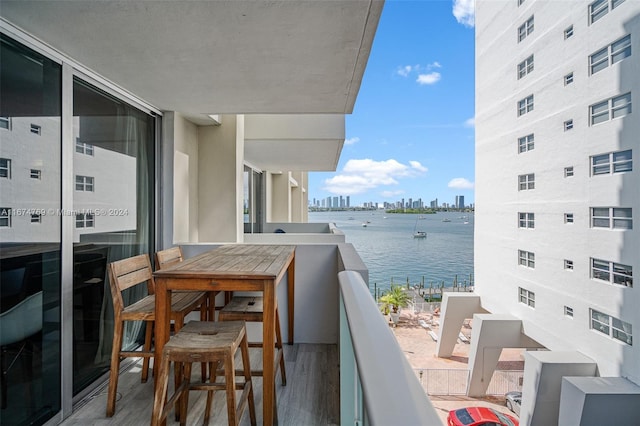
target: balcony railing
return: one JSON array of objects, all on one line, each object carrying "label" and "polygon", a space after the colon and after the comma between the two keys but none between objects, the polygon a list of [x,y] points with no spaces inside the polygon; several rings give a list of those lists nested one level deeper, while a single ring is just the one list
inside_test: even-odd
[{"label": "balcony railing", "polygon": [[387,324],[380,313],[361,275],[354,271],[344,271],[339,273],[340,298],[340,397],[341,425],[392,425],[437,425],[442,423]]}]

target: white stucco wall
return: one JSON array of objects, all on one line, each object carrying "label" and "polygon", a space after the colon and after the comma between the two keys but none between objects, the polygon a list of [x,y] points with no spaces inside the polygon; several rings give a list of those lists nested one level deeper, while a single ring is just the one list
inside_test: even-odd
[{"label": "white stucco wall", "polygon": [[221,116],[222,124],[217,126],[198,127],[198,158],[199,236],[199,242],[238,242],[238,226],[238,221],[242,219],[242,196],[243,192],[242,179],[243,168],[242,163],[242,158],[238,158],[238,147],[239,137],[236,124],[237,116],[229,115]]},{"label": "white stucco wall", "polygon": [[[593,24],[588,24],[588,1],[563,2],[526,0],[520,7],[516,1],[476,1],[476,160],[475,290],[482,298],[483,307],[494,313],[507,313],[522,319],[525,333],[551,350],[577,350],[596,360],[601,375],[624,376],[640,383],[640,349],[611,338],[590,328],[590,308],[631,323],[635,330],[640,330],[640,295],[635,288],[627,288],[591,278],[590,258],[597,258],[632,266],[636,276],[640,273],[640,239],[638,234],[640,203],[638,148],[640,93],[640,53],[636,50],[640,43],[640,2],[626,1]],[[589,156],[633,148],[634,167],[632,172],[591,177]],[[632,207],[635,223],[634,230],[594,229],[590,227],[590,207]],[[626,35],[631,34],[633,55],[593,75],[589,75],[588,56]],[[589,121],[589,105],[628,92],[632,92],[633,112],[628,116],[593,125]],[[517,79],[517,65],[532,53],[534,57],[534,70],[523,78]],[[518,229],[518,212],[535,212],[535,229]],[[517,139],[531,133],[535,134],[535,150],[519,154]],[[517,101],[534,93],[534,110],[518,118]],[[535,173],[535,190],[518,191],[518,175]],[[518,44],[518,26],[534,15],[534,31]],[[535,253],[535,269],[518,265],[518,249]],[[519,302],[519,286],[535,293],[535,309]],[[563,31],[572,24],[575,35],[565,40]],[[564,167],[574,166],[574,177],[564,178]],[[563,76],[574,72],[574,83],[565,86]],[[574,213],[575,222],[564,224],[564,213]],[[565,132],[563,122],[573,118],[574,128]],[[564,270],[564,259],[574,261],[574,270]],[[572,318],[564,315],[564,306],[572,307],[574,314]]]}]

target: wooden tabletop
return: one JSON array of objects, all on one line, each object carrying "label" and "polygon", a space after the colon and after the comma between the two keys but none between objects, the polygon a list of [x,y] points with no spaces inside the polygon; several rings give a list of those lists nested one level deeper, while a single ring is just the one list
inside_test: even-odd
[{"label": "wooden tabletop", "polygon": [[227,278],[240,279],[244,278],[253,279],[276,279],[286,270],[285,266],[290,262],[296,247],[292,245],[242,245],[225,245],[186,260],[169,268],[156,271],[154,275],[160,278],[171,278],[191,276],[201,278],[223,279]]}]

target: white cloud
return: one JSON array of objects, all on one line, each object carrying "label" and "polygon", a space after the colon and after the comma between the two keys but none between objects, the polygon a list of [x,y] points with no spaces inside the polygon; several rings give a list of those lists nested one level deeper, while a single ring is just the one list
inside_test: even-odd
[{"label": "white cloud", "polygon": [[441,64],[438,62],[436,61],[432,63],[427,65],[427,70],[430,70],[434,68],[441,68]]},{"label": "white cloud", "polygon": [[410,178],[419,176],[427,172],[427,168],[423,166],[417,161],[410,161],[408,165],[401,163],[394,159],[382,161],[377,161],[370,159],[351,159],[345,165],[341,173],[324,181],[324,189],[332,193],[340,195],[353,195],[362,193],[376,188],[380,186],[398,185],[401,178]]},{"label": "white cloud", "polygon": [[397,69],[397,74],[398,74],[404,77],[407,77],[411,72],[414,67],[410,65],[406,65],[406,66],[399,67],[398,71]]},{"label": "white cloud", "polygon": [[360,141],[359,137],[355,137],[351,138],[345,139],[344,144],[347,145],[351,145],[356,143]]},{"label": "white cloud", "polygon": [[437,72],[430,72],[432,73],[424,74],[420,74],[417,79],[416,81],[421,85],[428,85],[433,84],[439,81],[441,77],[441,74]]},{"label": "white cloud", "polygon": [[427,168],[423,166],[417,161],[409,161],[410,166],[416,170],[420,171],[421,172],[426,173],[428,169]]},{"label": "white cloud", "polygon": [[459,189],[473,189],[474,187],[474,183],[469,181],[465,178],[454,178],[448,183],[448,187],[450,188]]},{"label": "white cloud", "polygon": [[474,0],[453,0],[453,14],[458,22],[465,26],[470,27],[474,27],[475,23],[475,4]]},{"label": "white cloud", "polygon": [[464,126],[467,127],[475,127],[475,117],[473,117],[468,119],[464,122]]}]

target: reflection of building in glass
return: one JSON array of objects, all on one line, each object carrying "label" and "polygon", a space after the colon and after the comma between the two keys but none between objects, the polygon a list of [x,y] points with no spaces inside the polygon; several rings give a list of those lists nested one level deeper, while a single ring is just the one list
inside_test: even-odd
[{"label": "reflection of building in glass", "polygon": [[50,142],[59,137],[60,127],[58,119],[37,117],[5,117],[6,127],[0,127],[2,142],[0,146],[0,206],[5,208],[4,220],[0,217],[0,229],[3,241],[28,242],[51,242],[59,240],[59,217],[65,215],[74,217],[74,241],[79,242],[83,234],[89,234],[132,230],[136,229],[136,159],[128,155],[80,141],[79,134],[80,120],[75,118],[76,137],[75,152],[73,157],[74,175],[74,209],[69,211],[60,209],[60,158],[59,145]]}]

